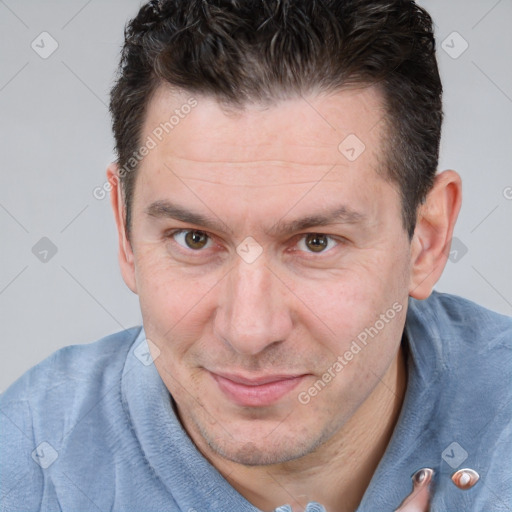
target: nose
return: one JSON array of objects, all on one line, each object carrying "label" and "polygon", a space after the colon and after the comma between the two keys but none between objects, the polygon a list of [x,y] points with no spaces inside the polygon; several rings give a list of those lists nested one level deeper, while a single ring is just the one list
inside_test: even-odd
[{"label": "nose", "polygon": [[248,263],[239,258],[234,267],[223,282],[219,303],[215,317],[215,333],[236,352],[242,355],[253,356],[263,352],[269,346],[283,341],[288,338],[292,328],[292,320],[289,309],[289,292],[287,288],[267,265],[266,260],[262,255],[254,262]]}]

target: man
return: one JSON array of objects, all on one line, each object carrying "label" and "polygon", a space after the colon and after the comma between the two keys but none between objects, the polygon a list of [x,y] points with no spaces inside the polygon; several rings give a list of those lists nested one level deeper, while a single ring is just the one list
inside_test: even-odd
[{"label": "man", "polygon": [[124,331],[89,345],[64,348],[26,374],[2,395],[2,510],[265,511],[509,510],[512,505],[510,404],[511,320],[460,298],[432,291],[445,265],[461,200],[461,180],[453,170],[436,174],[442,114],[440,83],[430,16],[411,1],[313,1],[166,0],[148,2],[127,27],[119,75],[110,100],[118,159],[107,171],[118,232],[120,269],[127,285],[140,299],[144,327]]}]

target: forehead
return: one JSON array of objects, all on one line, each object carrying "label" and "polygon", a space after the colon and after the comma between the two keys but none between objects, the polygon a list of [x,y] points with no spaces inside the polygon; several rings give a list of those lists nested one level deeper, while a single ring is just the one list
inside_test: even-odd
[{"label": "forehead", "polygon": [[[223,231],[249,231],[263,235],[274,232],[267,227],[277,225],[282,231],[299,229],[306,218],[309,224],[324,225],[333,212],[356,212],[373,234],[400,228],[401,204],[397,187],[388,181],[381,169],[385,160],[381,135],[385,129],[384,106],[379,91],[373,88],[347,90],[281,100],[273,105],[247,105],[243,109],[224,106],[211,97],[174,92],[162,87],[157,91],[148,108],[142,139],[151,148],[140,164],[134,194],[134,217],[183,218],[194,224],[207,225],[190,219],[208,219],[208,225],[224,226]],[[354,229],[363,224],[350,222]]]},{"label": "forehead", "polygon": [[[221,104],[211,97],[175,91],[161,85],[149,103],[143,130],[143,140],[154,139],[156,146],[144,161],[158,166],[158,161],[170,161],[184,172],[189,172],[188,176],[228,183],[256,185],[264,179],[273,183],[292,178],[298,180],[317,179],[319,169],[334,165],[341,170],[366,169],[376,171],[383,160],[382,133],[385,113],[382,96],[377,88],[371,87],[306,95],[278,101],[273,105],[247,104],[241,108]],[[257,168],[257,173],[238,173],[233,170]]]},{"label": "forehead", "polygon": [[382,138],[385,128],[384,105],[379,91],[374,88],[353,89],[281,100],[273,105],[248,105],[243,108],[227,108],[211,97],[174,92],[162,87],[157,92],[149,105],[142,136],[144,143],[151,140],[151,149],[140,164],[133,197],[134,217],[141,218],[151,211],[158,218],[178,218],[167,207],[162,210],[161,205],[166,202],[173,212],[180,210],[192,224],[205,224],[191,219],[208,219],[208,225],[221,225],[224,232],[251,231],[265,237],[274,231],[271,226],[278,225],[281,232],[299,229],[306,218],[309,224],[326,225],[335,211],[356,212],[365,222],[345,223],[355,230],[364,224],[367,232],[380,236],[385,231],[400,231],[401,205],[398,187],[387,179],[382,167],[385,161]]}]

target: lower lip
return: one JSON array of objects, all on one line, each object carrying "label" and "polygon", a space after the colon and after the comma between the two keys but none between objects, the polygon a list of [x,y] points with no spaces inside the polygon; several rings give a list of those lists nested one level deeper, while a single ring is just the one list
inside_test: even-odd
[{"label": "lower lip", "polygon": [[211,374],[221,390],[229,399],[238,405],[249,407],[261,407],[270,405],[276,402],[290,392],[304,379],[305,375],[292,378],[259,385],[249,385],[241,384],[215,374]]}]

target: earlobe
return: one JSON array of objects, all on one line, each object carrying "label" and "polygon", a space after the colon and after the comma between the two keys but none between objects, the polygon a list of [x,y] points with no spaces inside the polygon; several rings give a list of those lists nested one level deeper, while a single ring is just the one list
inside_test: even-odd
[{"label": "earlobe", "polygon": [[128,287],[135,293],[137,292],[135,273],[134,257],[130,242],[126,234],[125,215],[126,215],[119,175],[119,169],[117,163],[113,163],[108,166],[106,173],[110,186],[110,199],[118,233],[118,256],[122,277]]},{"label": "earlobe", "polygon": [[409,295],[417,299],[425,299],[430,295],[435,284],[439,279],[445,267],[449,253],[453,232],[460,208],[462,193],[461,177],[454,171],[450,170],[443,172],[436,176],[434,184],[425,201],[420,207],[418,212],[416,227],[411,244],[411,267]]}]

